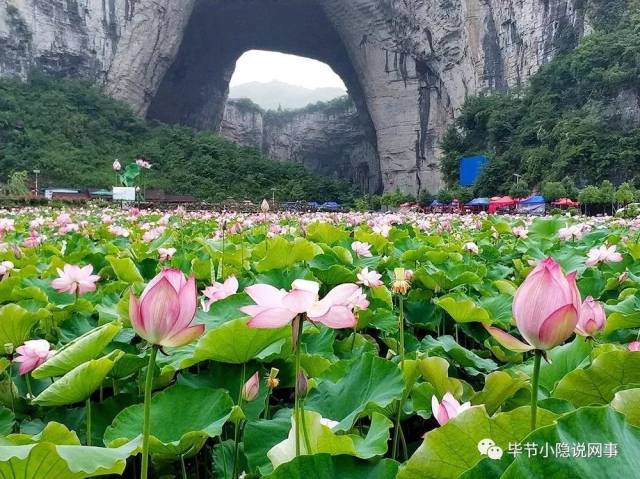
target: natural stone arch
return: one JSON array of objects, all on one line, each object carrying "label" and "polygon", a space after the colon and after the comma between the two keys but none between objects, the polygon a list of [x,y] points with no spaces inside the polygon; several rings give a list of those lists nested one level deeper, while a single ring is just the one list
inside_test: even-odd
[{"label": "natural stone arch", "polygon": [[[196,2],[175,60],[164,77],[147,111],[148,116],[165,122],[185,124],[198,128],[217,130],[221,121],[228,93],[228,86],[238,58],[247,51],[255,49],[274,51],[307,57],[327,63],[343,79],[356,106],[361,126],[368,141],[376,150],[378,141],[375,127],[371,118],[362,85],[340,36],[318,2],[310,0],[251,0],[239,1],[217,0],[202,0]],[[377,192],[383,190],[378,155],[369,167],[368,191]]]}]

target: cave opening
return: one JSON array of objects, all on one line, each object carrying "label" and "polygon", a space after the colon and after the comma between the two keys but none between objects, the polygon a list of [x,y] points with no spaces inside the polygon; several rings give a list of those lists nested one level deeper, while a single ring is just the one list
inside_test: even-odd
[{"label": "cave opening", "polygon": [[331,114],[319,119],[313,134],[303,142],[296,135],[306,134],[295,122],[285,127],[274,128],[265,117],[266,131],[260,147],[265,153],[277,160],[298,162],[319,173],[347,179],[359,186],[363,192],[374,193],[383,190],[376,131],[368,107],[362,84],[341,38],[320,4],[315,0],[197,0],[185,31],[178,54],[164,76],[157,91],[151,95],[147,116],[164,122],[184,124],[201,129],[219,131],[224,130],[229,113],[229,85],[239,58],[248,51],[259,50],[294,55],[319,61],[329,66],[343,81],[353,104],[352,116],[348,120],[355,126],[346,129],[348,135],[340,136],[346,131],[342,122],[331,123]]}]

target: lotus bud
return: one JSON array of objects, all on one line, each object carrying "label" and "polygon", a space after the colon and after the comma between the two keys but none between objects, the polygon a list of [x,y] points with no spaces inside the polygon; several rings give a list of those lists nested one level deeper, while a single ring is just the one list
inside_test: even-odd
[{"label": "lotus bud", "polygon": [[13,343],[6,343],[5,342],[4,347],[5,354],[10,355],[12,355],[14,352],[14,347]]},{"label": "lotus bud", "polygon": [[299,397],[305,397],[308,391],[308,381],[304,371],[300,371],[297,380],[298,393]]},{"label": "lotus bud", "polygon": [[599,302],[594,300],[591,296],[588,296],[582,304],[580,310],[578,323],[575,330],[577,334],[587,337],[591,337],[596,333],[604,328],[606,320],[606,316],[603,305]]},{"label": "lotus bud", "polygon": [[434,417],[441,426],[445,424],[450,420],[471,407],[470,402],[460,404],[451,393],[447,392],[443,397],[442,402],[438,402],[436,395],[432,396],[432,412]]},{"label": "lotus bud", "polygon": [[270,206],[267,200],[265,199],[262,200],[261,207],[260,207],[262,212],[265,213],[269,211],[270,210]]},{"label": "lotus bud", "polygon": [[392,284],[392,291],[397,294],[406,295],[410,287],[410,283],[407,277],[407,271],[403,268],[394,268],[394,274],[395,278]]},{"label": "lotus bud", "polygon": [[243,386],[242,391],[242,396],[243,400],[249,402],[254,400],[259,396],[260,382],[259,373],[255,372],[246,382]]}]

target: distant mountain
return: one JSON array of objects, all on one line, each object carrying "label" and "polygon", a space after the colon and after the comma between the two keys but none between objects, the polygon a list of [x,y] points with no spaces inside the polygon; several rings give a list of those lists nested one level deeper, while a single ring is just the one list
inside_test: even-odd
[{"label": "distant mountain", "polygon": [[255,82],[247,83],[231,87],[229,97],[234,99],[243,98],[248,98],[263,108],[268,109],[276,110],[280,107],[283,109],[297,109],[321,101],[328,101],[346,94],[345,89],[330,87],[311,89],[278,81],[272,81],[267,83]]}]

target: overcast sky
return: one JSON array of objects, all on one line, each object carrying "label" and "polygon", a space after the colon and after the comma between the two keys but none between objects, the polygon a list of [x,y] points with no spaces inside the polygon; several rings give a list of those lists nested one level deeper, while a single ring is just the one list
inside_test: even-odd
[{"label": "overcast sky", "polygon": [[307,58],[273,52],[251,50],[241,56],[236,65],[236,69],[230,83],[233,86],[255,81],[266,82],[276,80],[309,88],[334,87],[346,89],[340,77],[327,65],[321,62]]}]

